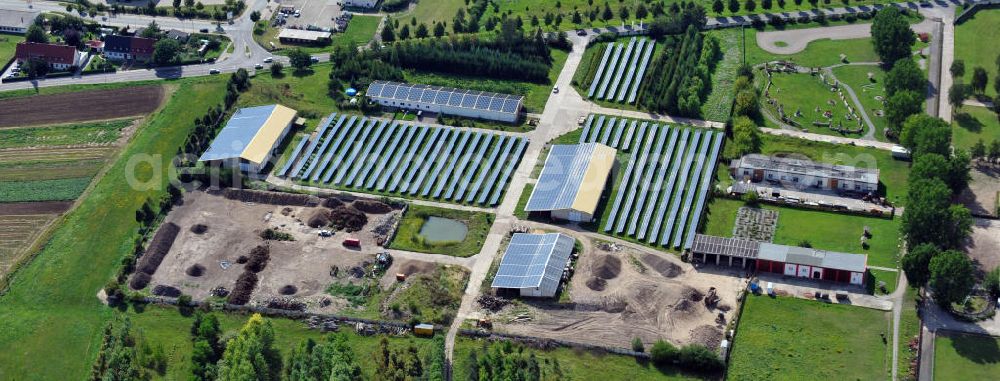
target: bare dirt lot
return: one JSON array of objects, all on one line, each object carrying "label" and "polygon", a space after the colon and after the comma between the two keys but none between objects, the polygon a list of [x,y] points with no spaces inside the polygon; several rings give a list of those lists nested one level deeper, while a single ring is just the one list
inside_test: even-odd
[{"label": "bare dirt lot", "polygon": [[69,209],[72,205],[74,201],[48,201],[44,202],[32,202],[10,203],[0,203],[0,215],[15,215],[38,214],[54,214],[61,213]]},{"label": "bare dirt lot", "polygon": [[970,172],[971,178],[968,188],[964,190],[959,196],[960,202],[966,206],[974,215],[997,217],[997,204],[998,192],[1000,192],[1000,167],[983,164],[974,164]]},{"label": "bare dirt lot", "polygon": [[13,98],[0,100],[0,110],[5,110],[0,115],[0,127],[41,125],[110,119],[147,114],[157,109],[164,99],[164,90],[162,86],[140,86],[123,88],[76,92]]},{"label": "bare dirt lot", "polygon": [[[246,202],[227,198],[217,193],[194,191],[185,194],[182,205],[176,206],[164,222],[179,225],[180,232],[149,284],[150,289],[158,285],[172,286],[196,300],[210,299],[213,288],[222,287],[230,291],[252,261],[240,257],[252,257],[251,251],[258,246],[268,246],[269,258],[262,271],[255,273],[259,280],[247,304],[265,306],[275,298],[287,298],[304,303],[309,312],[340,313],[349,307],[365,307],[369,299],[365,296],[380,295],[381,290],[367,291],[359,297],[363,301],[349,300],[350,293],[366,287],[381,284],[383,290],[404,294],[411,278],[438,270],[438,264],[405,259],[394,261],[384,274],[372,280],[371,266],[382,248],[376,244],[380,236],[372,231],[391,216],[401,213],[400,209],[393,209],[387,213],[366,213],[367,222],[356,232],[336,231],[332,237],[320,237],[318,229],[309,226],[316,213],[340,205],[292,206]],[[268,228],[291,235],[292,241],[262,239],[259,233]],[[334,283],[353,289],[337,296],[328,295],[327,290]],[[342,243],[348,237],[360,239],[361,248],[346,248]],[[365,316],[374,317],[384,311],[376,305]],[[396,273],[407,274],[406,284],[395,280]],[[191,228],[203,224],[203,230]]]},{"label": "bare dirt lot", "polygon": [[968,253],[982,273],[988,272],[1000,265],[1000,221],[987,219],[975,218],[972,230],[966,249]]},{"label": "bare dirt lot", "polygon": [[[741,280],[737,277],[698,272],[689,265],[668,254],[643,251],[629,247],[619,247],[618,251],[605,251],[601,246],[586,243],[584,251],[580,256],[569,289],[571,303],[539,302],[528,300],[510,305],[493,317],[496,330],[517,334],[546,337],[600,345],[628,348],[634,338],[640,338],[647,347],[656,341],[662,339],[680,345],[699,343],[715,349],[723,338],[723,330],[732,310],[737,307],[736,296]],[[715,287],[720,300],[713,307],[707,307],[704,301],[710,287]],[[716,320],[720,312],[726,319]]]}]

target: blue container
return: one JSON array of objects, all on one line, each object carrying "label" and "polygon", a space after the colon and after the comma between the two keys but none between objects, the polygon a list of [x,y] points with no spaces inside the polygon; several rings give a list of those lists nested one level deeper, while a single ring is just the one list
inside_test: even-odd
[{"label": "blue container", "polygon": [[357,90],[353,88],[348,88],[346,91],[346,95],[350,96],[354,96],[357,95]]}]

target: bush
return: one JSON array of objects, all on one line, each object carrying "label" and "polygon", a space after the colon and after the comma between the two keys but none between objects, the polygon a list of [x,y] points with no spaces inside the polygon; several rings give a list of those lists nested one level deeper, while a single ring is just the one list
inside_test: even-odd
[{"label": "bush", "polygon": [[637,337],[633,339],[632,344],[632,350],[635,352],[643,352],[645,351],[644,346],[641,339]]},{"label": "bush", "polygon": [[177,297],[182,295],[181,291],[177,288],[172,286],[162,285],[156,285],[151,292],[153,295],[167,297]]},{"label": "bush", "polygon": [[260,237],[265,240],[286,241],[294,241],[293,237],[290,233],[279,232],[271,228],[267,228],[260,233]]},{"label": "bush", "polygon": [[653,362],[658,365],[667,365],[672,363],[678,358],[678,350],[671,344],[662,340],[658,340],[652,347],[650,351],[650,355]]},{"label": "bush", "polygon": [[983,285],[983,287],[993,295],[996,296],[1000,296],[1000,267],[995,268],[986,275]]},{"label": "bush", "polygon": [[692,344],[684,347],[679,351],[678,358],[679,365],[683,368],[697,371],[712,372],[722,370],[725,366],[724,362],[716,353],[704,346],[699,344]]}]

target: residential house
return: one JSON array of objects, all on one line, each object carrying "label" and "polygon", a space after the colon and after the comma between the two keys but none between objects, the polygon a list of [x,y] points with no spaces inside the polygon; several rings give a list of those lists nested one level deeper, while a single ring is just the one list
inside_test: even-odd
[{"label": "residential house", "polygon": [[15,54],[15,58],[18,62],[22,63],[31,59],[38,59],[47,63],[54,69],[60,71],[68,70],[72,67],[81,65],[83,54],[71,46],[65,45],[50,44],[26,42],[17,43]]},{"label": "residential house", "polygon": [[152,56],[156,40],[148,38],[130,36],[110,35],[105,38],[104,45],[104,51],[105,57],[111,60],[125,60],[148,61]]}]

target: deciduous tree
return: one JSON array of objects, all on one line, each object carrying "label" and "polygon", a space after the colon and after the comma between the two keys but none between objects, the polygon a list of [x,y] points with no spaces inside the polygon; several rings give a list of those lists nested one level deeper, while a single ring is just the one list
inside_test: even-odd
[{"label": "deciduous tree", "polygon": [[940,304],[945,306],[963,301],[969,294],[975,283],[973,262],[961,251],[949,250],[936,255],[930,262],[930,274],[929,285],[934,292],[934,299]]},{"label": "deciduous tree", "polygon": [[908,22],[899,9],[895,7],[887,7],[878,11],[871,26],[872,40],[876,52],[887,67],[892,67],[898,60],[911,57],[912,52],[912,46],[915,42],[915,36],[911,29]]}]

